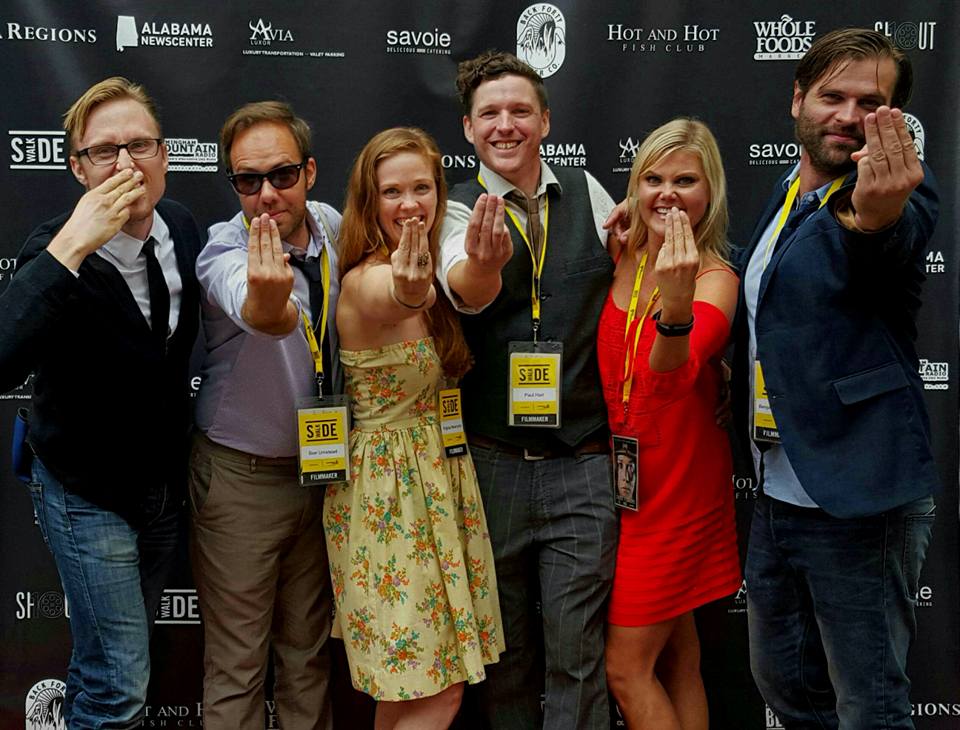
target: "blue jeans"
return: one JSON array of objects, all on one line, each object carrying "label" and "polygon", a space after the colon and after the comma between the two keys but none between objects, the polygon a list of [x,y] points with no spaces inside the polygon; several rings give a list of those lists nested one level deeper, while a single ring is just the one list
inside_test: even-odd
[{"label": "blue jeans", "polygon": [[746,568],[751,667],[762,696],[789,730],[832,728],[864,730],[913,728],[906,663],[908,650],[916,632],[915,610],[920,574],[931,535],[934,513],[933,497],[926,497],[878,515],[853,519],[837,519],[818,509],[800,508],[762,495],[757,503],[751,528]]},{"label": "blue jeans", "polygon": [[150,670],[149,637],[166,580],[170,575],[181,525],[180,504],[171,504],[165,487],[146,494],[142,506],[145,526],[137,530],[117,514],[97,506],[64,488],[38,458],[34,460],[30,487],[37,522],[56,563],[70,611],[70,624],[73,643],[66,684],[64,715],[68,728],[121,729],[136,727],[143,715]]},{"label": "blue jeans", "polygon": [[[612,582],[616,552],[618,521],[613,502],[610,458],[606,454],[528,461],[496,449],[483,448],[474,444],[470,447],[483,500],[494,554],[506,648],[498,663],[486,666],[487,680],[469,689],[477,694],[479,708],[492,730],[528,730],[535,727],[609,730],[610,724],[604,658],[604,634],[606,603]],[[539,694],[542,688],[545,698],[542,713]],[[538,601],[543,615],[536,615]]]}]

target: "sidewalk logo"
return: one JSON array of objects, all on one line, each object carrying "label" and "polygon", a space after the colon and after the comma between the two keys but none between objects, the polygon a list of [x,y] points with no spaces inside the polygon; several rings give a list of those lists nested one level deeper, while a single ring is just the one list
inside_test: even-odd
[{"label": "sidewalk logo", "polygon": [[66,726],[63,712],[65,689],[65,683],[57,679],[45,679],[35,683],[25,696],[25,710],[26,730],[65,730]]},{"label": "sidewalk logo", "polygon": [[924,390],[947,390],[949,387],[949,362],[933,362],[921,357],[919,364],[919,373],[924,383]]},{"label": "sidewalk logo", "polygon": [[517,56],[537,71],[544,79],[557,72],[564,62],[566,49],[566,30],[565,19],[562,13],[556,6],[546,3],[537,3],[526,8],[521,14],[517,23]]},{"label": "sidewalk logo", "polygon": [[803,21],[795,20],[790,16],[784,13],[778,20],[768,21],[753,21],[757,39],[754,59],[759,61],[778,60],[799,60],[810,47],[815,33],[816,21]]},{"label": "sidewalk logo", "polygon": [[165,589],[160,601],[155,622],[158,625],[199,625],[201,621],[197,594],[195,589]]},{"label": "sidewalk logo", "polygon": [[10,140],[10,169],[51,170],[63,170],[67,169],[66,139],[64,131],[29,130],[9,130]]}]

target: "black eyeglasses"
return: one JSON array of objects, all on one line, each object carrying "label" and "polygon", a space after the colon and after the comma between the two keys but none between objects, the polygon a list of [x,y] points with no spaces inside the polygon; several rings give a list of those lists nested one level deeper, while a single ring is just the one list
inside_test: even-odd
[{"label": "black eyeglasses", "polygon": [[305,166],[306,162],[297,164],[278,167],[265,173],[237,173],[226,176],[236,191],[242,195],[253,195],[260,191],[264,179],[268,180],[275,189],[287,189],[295,185],[299,181],[301,169]]},{"label": "black eyeglasses", "polygon": [[130,157],[135,160],[148,159],[157,156],[163,138],[153,138],[151,139],[137,139],[124,144],[108,144],[92,146],[75,152],[76,157],[87,156],[91,163],[95,165],[111,165],[118,159],[120,149],[126,149]]}]

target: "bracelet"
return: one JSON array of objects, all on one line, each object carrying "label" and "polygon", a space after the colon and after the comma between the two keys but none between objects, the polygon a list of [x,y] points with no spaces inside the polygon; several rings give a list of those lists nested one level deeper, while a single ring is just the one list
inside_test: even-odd
[{"label": "bracelet", "polygon": [[422,308],[426,303],[429,297],[429,292],[422,302],[416,305],[412,305],[402,301],[397,296],[394,288],[391,284],[390,288],[390,292],[394,300],[399,304],[409,309],[413,310],[417,310]]},{"label": "bracelet", "polygon": [[685,324],[668,324],[660,322],[660,310],[651,317],[655,320],[657,333],[665,337],[679,337],[689,335],[693,328],[694,320],[692,315],[690,322]]}]

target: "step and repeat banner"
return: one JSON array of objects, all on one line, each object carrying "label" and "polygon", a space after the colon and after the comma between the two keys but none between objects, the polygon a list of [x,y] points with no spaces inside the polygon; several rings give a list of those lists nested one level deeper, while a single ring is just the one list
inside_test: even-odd
[{"label": "step and repeat banner", "polygon": [[[312,124],[319,179],[312,196],[341,208],[351,160],[373,133],[396,124],[421,126],[438,138],[451,183],[473,176],[478,161],[464,137],[453,87],[457,62],[489,48],[515,51],[545,76],[552,107],[551,132],[541,151],[550,165],[588,168],[618,200],[624,195],[633,155],[646,133],[675,115],[694,115],[709,124],[718,138],[729,180],[733,243],[746,242],[776,177],[800,156],[789,113],[794,66],[815,37],[839,26],[877,28],[913,58],[917,83],[907,119],[919,152],[940,179],[942,207],[938,228],[928,250],[918,349],[945,491],[939,496],[934,538],[922,577],[918,609],[918,637],[910,657],[915,724],[923,730],[960,728],[960,550],[958,546],[958,225],[960,17],[956,4],[928,0],[851,3],[755,1],[726,4],[686,1],[653,4],[613,0],[386,2],[275,0],[203,4],[185,0],[69,3],[62,0],[6,0],[0,7],[0,67],[2,71],[0,194],[4,233],[0,241],[0,292],[16,270],[18,248],[35,225],[74,205],[82,191],[69,172],[60,115],[90,84],[114,74],[142,81],[159,104],[171,162],[166,194],[190,207],[202,227],[234,215],[239,206],[218,159],[218,130],[230,110],[247,101],[284,98]],[[34,523],[28,492],[7,469],[10,431],[15,410],[30,404],[31,381],[0,397],[0,636],[0,729],[55,730],[63,721],[48,711],[61,695],[70,650],[68,610],[51,558]],[[201,728],[201,620],[184,550],[181,569],[163,598],[154,639],[154,668],[145,728]],[[782,727],[760,697],[749,674],[746,632],[746,584],[735,594],[697,612],[713,728],[721,730],[760,730]],[[372,727],[371,705],[351,690],[342,670],[335,688],[338,726]],[[742,549],[756,495],[756,484],[741,472],[733,479]],[[109,392],[113,386],[108,375],[77,386]],[[280,727],[268,700],[268,727]],[[457,726],[474,727],[465,711]],[[623,726],[614,707],[610,727]]]}]

